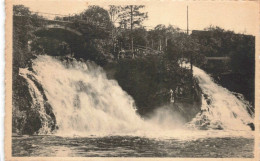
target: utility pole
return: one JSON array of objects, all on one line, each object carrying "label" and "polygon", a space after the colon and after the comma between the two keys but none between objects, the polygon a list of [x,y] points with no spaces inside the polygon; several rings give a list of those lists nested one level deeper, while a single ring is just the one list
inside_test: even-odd
[{"label": "utility pole", "polygon": [[189,25],[188,20],[189,22],[188,13],[188,5],[187,7],[187,36],[189,33]]}]

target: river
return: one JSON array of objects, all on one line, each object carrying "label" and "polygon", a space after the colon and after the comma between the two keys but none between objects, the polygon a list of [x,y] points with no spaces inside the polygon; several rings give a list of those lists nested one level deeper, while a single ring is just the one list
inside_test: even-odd
[{"label": "river", "polygon": [[[164,108],[152,117],[145,120],[137,114],[133,98],[123,91],[115,80],[108,80],[102,68],[90,62],[84,62],[75,60],[69,61],[62,61],[49,56],[43,55],[33,61],[32,69],[24,68],[20,70],[20,75],[27,81],[32,99],[33,104],[31,108],[36,108],[40,114],[41,122],[42,126],[37,135],[31,136],[12,136],[12,152],[13,156],[66,156],[89,157],[200,157],[253,157],[254,145],[254,133],[248,125],[252,124],[255,116],[250,112],[251,108],[248,102],[215,83],[213,79],[201,69],[194,67],[193,75],[198,81],[203,94],[201,112],[191,121],[187,123],[182,122],[180,117],[175,117],[174,113]],[[52,131],[53,117],[50,117],[44,106],[46,100],[51,105],[56,121],[56,130]],[[41,85],[42,89],[39,88],[37,84]]]}]

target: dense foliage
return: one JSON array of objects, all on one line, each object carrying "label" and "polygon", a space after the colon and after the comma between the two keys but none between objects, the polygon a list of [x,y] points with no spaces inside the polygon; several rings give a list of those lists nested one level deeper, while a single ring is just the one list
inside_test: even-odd
[{"label": "dense foliage", "polygon": [[255,37],[250,35],[238,34],[231,31],[226,31],[218,27],[211,27],[205,29],[205,31],[193,31],[192,35],[193,39],[197,39],[198,43],[200,44],[200,48],[199,52],[203,55],[210,57],[227,57],[231,59],[224,61],[221,60],[215,61],[208,60],[207,63],[202,64],[202,68],[213,75],[218,82],[225,87],[232,91],[236,92],[241,93],[254,105],[254,93],[255,59]]},{"label": "dense foliage", "polygon": [[[170,104],[170,90],[175,91],[177,87],[182,88],[185,92],[180,96],[186,99],[190,99],[197,94],[196,93],[192,93],[194,81],[191,74],[189,70],[181,68],[174,60],[170,61],[166,57],[149,56],[149,57],[133,59],[126,59],[119,62],[116,67],[115,78],[123,89],[134,98],[136,104],[140,113],[143,114],[145,110],[145,112],[150,112],[157,108],[161,106]],[[176,97],[177,92],[174,92],[175,101],[179,101]],[[195,100],[191,100],[191,104]]]},{"label": "dense foliage", "polygon": [[[24,7],[25,6],[17,5],[19,6],[14,6],[13,10],[15,15],[19,15],[19,17],[13,17],[13,22],[14,20],[13,27],[13,69],[12,73],[13,89],[13,109],[12,107],[13,114],[13,118],[12,122],[14,126],[12,126],[13,128],[14,133],[16,129],[25,129],[21,126],[24,126],[29,129],[32,129],[26,126],[26,120],[24,120],[29,113],[34,114],[34,112],[30,110],[31,105],[30,102],[31,98],[30,97],[29,91],[23,90],[26,89],[27,84],[25,80],[21,81],[21,78],[18,73],[19,73],[19,68],[24,67],[26,67],[32,57],[32,55],[28,50],[27,46],[30,39],[33,39],[33,35],[32,33],[33,27],[33,23],[29,17],[27,16],[31,15],[31,13],[28,8]],[[35,120],[36,125],[37,127],[37,123]]]}]

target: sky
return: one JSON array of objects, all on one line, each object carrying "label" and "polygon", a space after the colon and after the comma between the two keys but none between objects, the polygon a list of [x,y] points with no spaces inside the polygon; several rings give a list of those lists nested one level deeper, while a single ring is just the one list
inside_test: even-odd
[{"label": "sky", "polygon": [[234,31],[237,33],[241,33],[255,35],[259,34],[258,27],[258,17],[259,6],[258,1],[172,1],[168,0],[154,1],[156,0],[130,1],[123,0],[119,1],[106,1],[102,3],[99,1],[89,1],[79,0],[75,1],[69,0],[61,0],[57,1],[51,0],[13,0],[14,4],[22,4],[30,8],[31,11],[43,12],[59,14],[66,14],[64,15],[79,13],[84,10],[90,5],[98,5],[105,8],[110,4],[119,4],[124,5],[133,3],[138,4],[142,4],[146,6],[144,10],[148,13],[148,19],[144,21],[143,25],[150,29],[154,27],[159,24],[163,24],[167,26],[170,24],[178,27],[182,29],[187,29],[187,5],[189,8],[189,30],[201,30],[211,25],[220,27],[225,29]]}]

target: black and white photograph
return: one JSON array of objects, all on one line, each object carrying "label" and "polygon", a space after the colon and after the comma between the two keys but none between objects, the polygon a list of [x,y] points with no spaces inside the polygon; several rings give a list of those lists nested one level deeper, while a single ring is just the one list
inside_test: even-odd
[{"label": "black and white photograph", "polygon": [[10,112],[10,149],[10,155],[17,160],[36,157],[45,160],[62,157],[99,158],[129,159],[134,158],[155,158],[159,159],[170,158],[235,158],[256,160],[256,139],[259,135],[255,117],[259,118],[255,111],[259,104],[256,100],[256,54],[256,41],[259,34],[259,1],[119,1],[21,0],[8,0],[10,4],[10,30],[11,52],[6,54],[10,59],[10,78],[6,82],[10,87],[10,107],[6,103],[6,107]]}]

